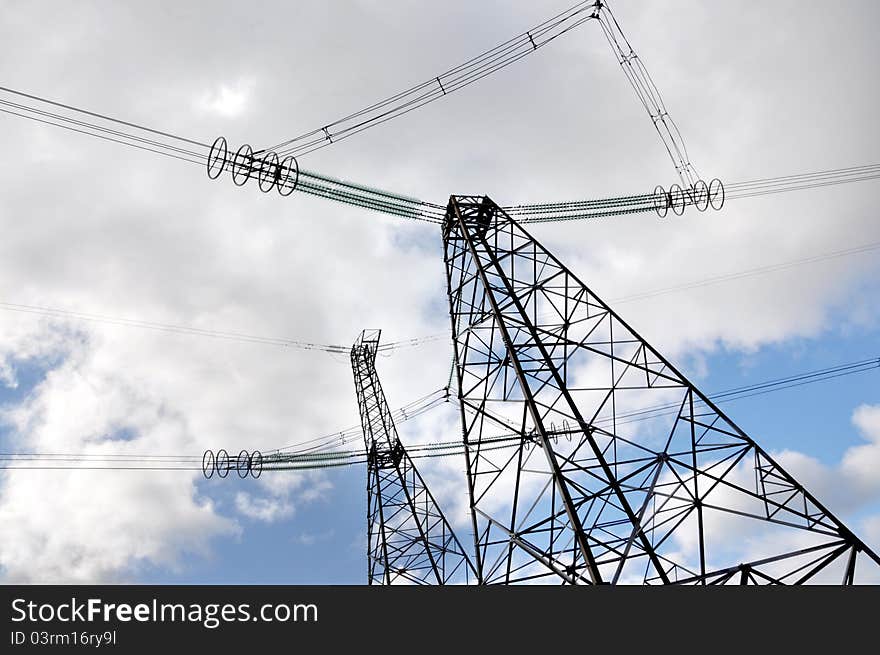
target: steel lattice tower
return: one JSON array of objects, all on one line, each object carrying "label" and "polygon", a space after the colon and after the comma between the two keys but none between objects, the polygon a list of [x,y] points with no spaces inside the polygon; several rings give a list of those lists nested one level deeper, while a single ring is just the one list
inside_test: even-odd
[{"label": "steel lattice tower", "polygon": [[476,580],[473,566],[445,517],[400,441],[375,368],[380,330],[363,331],[351,350],[351,360],[367,456],[368,575],[370,584],[465,584]]},{"label": "steel lattice tower", "polygon": [[[854,583],[856,573],[878,574],[880,559],[719,409],[560,262],[487,197],[453,196],[449,202],[443,236],[478,575],[486,584],[523,582],[744,584],[826,582]],[[515,448],[494,447],[513,438]],[[735,559],[746,547],[747,561]]]}]

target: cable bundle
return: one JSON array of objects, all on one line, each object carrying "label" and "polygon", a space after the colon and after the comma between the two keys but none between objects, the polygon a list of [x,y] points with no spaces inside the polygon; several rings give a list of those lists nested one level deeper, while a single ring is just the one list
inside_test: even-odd
[{"label": "cable bundle", "polygon": [[579,3],[524,32],[443,73],[431,78],[424,82],[379,101],[339,119],[272,146],[268,150],[276,151],[281,155],[304,155],[337,142],[438,100],[514,63],[531,54],[551,41],[574,29],[589,20],[597,18],[601,2],[592,0]]}]

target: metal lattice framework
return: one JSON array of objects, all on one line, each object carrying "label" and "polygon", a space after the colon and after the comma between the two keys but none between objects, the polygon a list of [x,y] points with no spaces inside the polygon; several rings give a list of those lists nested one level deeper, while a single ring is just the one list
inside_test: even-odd
[{"label": "metal lattice framework", "polygon": [[[676,583],[733,584],[843,582],[878,579],[880,559],[637,333],[488,197],[452,196],[444,225],[445,257],[478,574],[484,583]],[[501,450],[488,448],[494,438],[512,434],[522,436],[517,448]]]},{"label": "metal lattice framework", "polygon": [[400,441],[375,368],[380,330],[363,331],[351,350],[351,360],[367,455],[368,541],[368,575],[370,584],[465,584],[475,581],[474,567],[435,500]]}]

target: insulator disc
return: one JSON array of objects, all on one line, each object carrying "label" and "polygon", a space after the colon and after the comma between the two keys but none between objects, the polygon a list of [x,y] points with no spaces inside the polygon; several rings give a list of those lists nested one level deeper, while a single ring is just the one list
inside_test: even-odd
[{"label": "insulator disc", "polygon": [[708,187],[704,180],[698,180],[693,187],[693,198],[695,207],[702,212],[708,208],[709,204],[709,192]]},{"label": "insulator disc", "polygon": [[228,154],[227,142],[224,136],[220,136],[213,143],[210,150],[207,162],[207,174],[210,179],[217,179],[226,167]]},{"label": "insulator disc", "polygon": [[250,461],[248,452],[245,450],[241,450],[236,461],[236,468],[239,478],[246,478],[249,473],[249,463]]},{"label": "insulator disc", "polygon": [[213,452],[210,450],[206,450],[203,455],[202,464],[202,472],[205,479],[210,479],[213,475],[215,471],[215,460]]},{"label": "insulator disc", "polygon": [[216,455],[216,465],[217,475],[221,478],[225,478],[228,476],[230,469],[230,462],[228,452],[224,449],[220,449]]},{"label": "insulator disc", "polygon": [[283,159],[280,165],[279,172],[279,178],[276,185],[279,194],[283,196],[289,196],[297,187],[299,179],[299,169],[297,159],[292,156],[288,156]]},{"label": "insulator disc", "polygon": [[684,192],[678,184],[673,184],[670,188],[669,192],[670,204],[673,212],[679,216],[683,215],[686,205],[686,200]]},{"label": "insulator disc", "polygon": [[255,479],[259,478],[263,469],[263,457],[261,451],[254,451],[250,457],[249,468],[251,476]]},{"label": "insulator disc", "polygon": [[262,159],[259,167],[258,184],[261,191],[268,193],[275,185],[280,176],[279,161],[278,155],[274,152],[269,152]]},{"label": "insulator disc", "polygon": [[725,200],[725,190],[722,182],[717,177],[708,184],[708,191],[709,203],[714,210],[719,210],[723,207]]},{"label": "insulator disc", "polygon": [[254,166],[253,150],[250,145],[244,144],[237,150],[232,163],[231,170],[233,182],[238,186],[243,186],[251,176]]},{"label": "insulator disc", "polygon": [[655,211],[660,218],[665,218],[668,212],[670,203],[668,194],[667,194],[662,186],[659,185],[655,187],[653,201]]}]

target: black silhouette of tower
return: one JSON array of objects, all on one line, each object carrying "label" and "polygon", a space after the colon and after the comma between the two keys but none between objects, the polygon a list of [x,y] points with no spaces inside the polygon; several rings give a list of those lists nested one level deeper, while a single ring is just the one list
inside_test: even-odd
[{"label": "black silhouette of tower", "polygon": [[351,350],[351,360],[367,455],[368,539],[368,575],[370,584],[465,584],[476,581],[473,565],[401,442],[399,438],[375,368],[375,361],[380,335],[380,330],[363,331]]},{"label": "black silhouette of tower", "polygon": [[[558,582],[571,584],[630,583],[743,584],[829,582],[853,584],[857,573],[878,579],[880,559],[671,364],[488,197],[451,196],[443,230],[450,307],[478,575],[483,583]],[[494,447],[514,437],[513,448]]]}]

